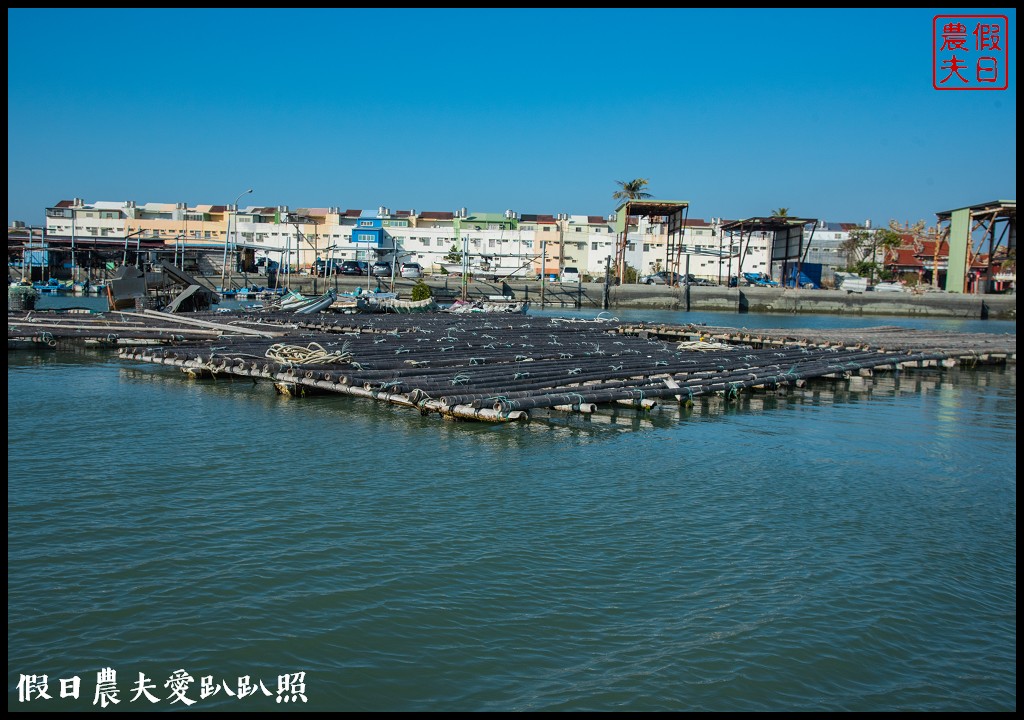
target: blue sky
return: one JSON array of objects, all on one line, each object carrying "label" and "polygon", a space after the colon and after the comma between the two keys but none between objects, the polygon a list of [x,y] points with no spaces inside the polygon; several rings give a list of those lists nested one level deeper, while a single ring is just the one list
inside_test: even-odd
[{"label": "blue sky", "polygon": [[[108,9],[8,9],[8,219],[42,225],[44,208],[63,199],[226,204],[250,187],[255,190],[242,204],[359,208],[538,213],[609,214],[617,181],[645,177],[655,198],[690,201],[690,217],[739,219],[786,207],[792,215],[836,221],[934,221],[936,211],[1016,196],[1016,10],[497,9],[113,10]],[[932,18],[955,13],[1008,15],[1009,21],[1009,88],[1004,91],[938,91],[933,88]]]}]

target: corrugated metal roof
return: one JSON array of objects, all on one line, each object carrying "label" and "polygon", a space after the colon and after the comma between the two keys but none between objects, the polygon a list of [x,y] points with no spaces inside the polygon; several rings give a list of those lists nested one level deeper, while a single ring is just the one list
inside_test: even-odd
[{"label": "corrugated metal roof", "polygon": [[341,215],[345,217],[356,218],[360,217],[362,213],[362,209],[348,209]]},{"label": "corrugated metal roof", "polygon": [[53,207],[58,208],[65,208],[73,206],[73,200],[63,200],[59,202]]},{"label": "corrugated metal roof", "polygon": [[629,205],[629,215],[642,215],[646,216],[657,215],[670,215],[685,208],[690,204],[687,201],[645,199],[625,200],[616,208],[617,212]]},{"label": "corrugated metal roof", "polygon": [[722,229],[728,232],[736,231],[765,230],[775,231],[811,223],[818,223],[815,219],[784,216],[759,216],[736,221],[723,222]]},{"label": "corrugated metal roof", "polygon": [[454,219],[454,213],[441,211],[426,211],[420,213],[419,217],[423,219],[450,220]]}]

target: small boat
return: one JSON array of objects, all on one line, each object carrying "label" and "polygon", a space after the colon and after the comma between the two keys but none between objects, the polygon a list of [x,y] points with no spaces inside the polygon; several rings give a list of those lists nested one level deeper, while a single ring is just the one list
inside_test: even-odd
[{"label": "small boat", "polygon": [[504,313],[525,314],[530,306],[529,301],[517,301],[513,299],[503,300],[487,299],[489,300],[457,300],[450,306],[442,311],[456,314],[473,313]]},{"label": "small boat", "polygon": [[328,308],[336,301],[338,296],[335,290],[331,289],[322,295],[310,297],[294,291],[289,290],[278,302],[274,302],[268,307],[260,306],[264,309],[271,311],[289,312],[297,314],[312,314]]},{"label": "small boat", "polygon": [[289,308],[288,311],[298,314],[312,314],[326,309],[332,305],[337,298],[337,292],[330,288],[324,295],[311,299],[306,303],[294,308]]},{"label": "small boat", "polygon": [[33,287],[40,293],[53,294],[61,294],[73,291],[71,283],[65,283],[55,278],[51,278],[45,282],[38,281],[33,283]]},{"label": "small boat", "polygon": [[375,293],[361,296],[357,300],[357,307],[360,312],[405,314],[427,312],[438,310],[438,306],[432,297],[419,300],[401,300],[393,293]]},{"label": "small boat", "polygon": [[234,291],[230,291],[235,299],[242,300],[266,300],[273,299],[284,294],[284,288],[275,289],[262,286],[254,286],[250,287],[244,287]]},{"label": "small boat", "polygon": [[308,303],[312,298],[295,291],[289,289],[281,298],[277,305],[277,309],[284,311],[288,311],[294,308],[302,306]]}]

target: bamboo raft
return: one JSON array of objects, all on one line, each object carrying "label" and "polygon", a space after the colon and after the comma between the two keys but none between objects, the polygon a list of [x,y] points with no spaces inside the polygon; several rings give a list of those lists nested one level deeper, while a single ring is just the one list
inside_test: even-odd
[{"label": "bamboo raft", "polygon": [[875,349],[884,352],[929,352],[942,354],[946,359],[956,359],[963,365],[1015,363],[1016,335],[948,332],[941,332],[894,326],[882,326],[862,328],[796,329],[743,329],[697,325],[668,326],[664,325],[624,324],[619,332],[636,334],[668,340],[691,340],[699,337],[732,344],[746,344],[755,347],[779,347],[792,346],[828,348]]},{"label": "bamboo raft", "polygon": [[809,379],[866,376],[881,370],[1015,362],[1015,336],[980,336],[952,333],[921,333],[903,328],[806,331],[780,330],[753,331],[701,326],[645,326],[610,320],[577,320],[517,315],[319,315],[299,319],[290,314],[254,313],[172,315],[149,310],[142,313],[69,314],[9,313],[9,343],[18,340],[47,344],[87,341],[118,347],[121,359],[174,366],[193,377],[241,377],[270,381],[279,391],[291,394],[334,392],[392,403],[448,418],[499,422],[522,421],[551,410],[588,414],[605,405],[624,405],[644,410],[665,402],[688,404],[701,397],[722,396],[730,400],[745,392],[803,386]]}]

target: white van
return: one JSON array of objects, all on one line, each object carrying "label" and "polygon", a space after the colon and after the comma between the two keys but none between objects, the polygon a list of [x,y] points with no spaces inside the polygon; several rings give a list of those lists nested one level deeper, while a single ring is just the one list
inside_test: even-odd
[{"label": "white van", "polygon": [[581,275],[576,267],[564,267],[559,282],[566,283],[577,283],[581,282]]}]

